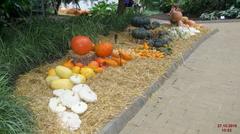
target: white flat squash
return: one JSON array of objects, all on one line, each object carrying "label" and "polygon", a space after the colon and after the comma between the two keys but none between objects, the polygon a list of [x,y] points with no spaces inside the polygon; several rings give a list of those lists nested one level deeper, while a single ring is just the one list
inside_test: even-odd
[{"label": "white flat squash", "polygon": [[73,90],[74,94],[78,94],[80,98],[81,99],[87,102],[93,102],[97,101],[97,95],[92,91],[88,85],[84,84],[79,84],[77,85],[76,85],[72,88],[72,92]]},{"label": "white flat squash", "polygon": [[81,114],[85,112],[87,110],[88,106],[86,103],[82,102],[79,101],[79,102],[73,105],[72,105],[71,109],[74,113]]},{"label": "white flat squash", "polygon": [[49,100],[49,104],[48,105],[51,111],[57,113],[62,112],[66,110],[66,107],[62,105],[60,99],[55,97],[54,97]]},{"label": "white flat squash", "polygon": [[56,89],[58,90],[53,90],[53,94],[58,97],[60,97],[64,95],[65,94],[71,95],[72,97],[73,93],[71,90],[65,89]]},{"label": "white flat squash", "polygon": [[58,117],[60,118],[61,124],[63,127],[63,128],[68,129],[72,131],[79,129],[81,124],[81,121],[79,117],[76,113],[64,111],[65,112],[58,113]]},{"label": "white flat squash", "polygon": [[60,99],[63,105],[69,108],[71,108],[71,107],[81,101],[80,100],[80,99],[78,95],[73,95],[65,94],[61,96],[60,95]]}]

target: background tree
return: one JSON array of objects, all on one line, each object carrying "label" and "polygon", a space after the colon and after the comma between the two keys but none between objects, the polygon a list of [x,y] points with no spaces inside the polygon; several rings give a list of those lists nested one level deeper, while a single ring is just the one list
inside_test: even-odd
[{"label": "background tree", "polygon": [[120,15],[124,13],[126,7],[125,6],[124,0],[118,0],[118,3],[117,14]]}]

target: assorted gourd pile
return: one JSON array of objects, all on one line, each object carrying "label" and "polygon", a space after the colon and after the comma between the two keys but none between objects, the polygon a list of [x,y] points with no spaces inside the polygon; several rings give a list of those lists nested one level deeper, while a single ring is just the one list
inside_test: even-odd
[{"label": "assorted gourd pile", "polygon": [[143,45],[136,48],[135,51],[140,57],[145,57],[150,58],[161,59],[165,57],[163,56],[165,56],[163,52],[158,51],[155,49],[151,47],[145,42]]},{"label": "assorted gourd pile", "polygon": [[199,29],[203,26],[193,21],[188,19],[188,17],[182,16],[182,12],[175,10],[175,8],[174,7],[170,13],[170,14],[172,25],[169,26],[163,25],[155,21],[151,22],[149,18],[145,17],[139,16],[133,18],[131,23],[135,28],[131,30],[132,37],[138,40],[142,40],[144,45],[138,46],[133,50],[140,56],[143,57],[147,57],[160,59],[167,55],[170,55],[172,52],[172,46],[171,42],[180,38],[183,39],[187,39],[201,32],[200,31]]},{"label": "assorted gourd pile", "polygon": [[49,107],[51,111],[57,113],[58,116],[61,123],[64,128],[74,131],[80,128],[81,121],[79,115],[83,114],[87,110],[88,106],[87,103],[92,103],[97,101],[97,96],[85,82],[96,75],[96,73],[101,73],[108,67],[118,67],[123,65],[127,63],[128,61],[133,60],[134,56],[129,51],[122,49],[117,49],[113,50],[113,45],[109,42],[100,42],[95,46],[88,37],[84,36],[74,36],[71,41],[71,47],[73,52],[81,57],[93,53],[97,56],[93,59],[84,64],[80,62],[70,59],[62,64],[48,70],[48,76],[46,77],[46,81],[51,89],[53,89],[53,93],[54,97],[49,100]]}]

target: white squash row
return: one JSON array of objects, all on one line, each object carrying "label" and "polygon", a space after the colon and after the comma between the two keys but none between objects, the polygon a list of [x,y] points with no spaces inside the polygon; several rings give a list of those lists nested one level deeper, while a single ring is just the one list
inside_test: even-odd
[{"label": "white squash row", "polygon": [[85,103],[89,103],[97,101],[97,95],[92,91],[88,85],[84,84],[78,84],[74,86],[73,86],[72,90],[66,89],[58,89],[53,91],[53,93],[55,97],[52,97],[49,102],[49,107],[51,111],[57,113],[63,127],[72,131],[76,130],[80,128],[81,122],[79,115],[79,114],[83,114],[88,108],[88,105]]}]

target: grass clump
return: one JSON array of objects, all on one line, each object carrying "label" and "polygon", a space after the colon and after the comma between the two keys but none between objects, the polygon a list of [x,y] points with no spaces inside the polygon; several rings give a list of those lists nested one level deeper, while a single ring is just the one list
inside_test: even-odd
[{"label": "grass clump", "polygon": [[129,23],[134,14],[133,12],[128,12],[120,17],[115,14],[111,14],[106,16],[88,16],[55,18],[34,18],[26,22],[16,25],[12,24],[8,27],[1,28],[0,35],[0,134],[22,134],[35,133],[37,128],[34,119],[34,115],[27,108],[27,98],[17,97],[13,95],[15,81],[18,75],[24,73],[41,64],[55,60],[64,56],[67,52],[69,48],[68,43],[72,36],[80,34],[90,36],[96,42],[99,34],[107,34],[111,31],[119,31],[126,27]]}]

